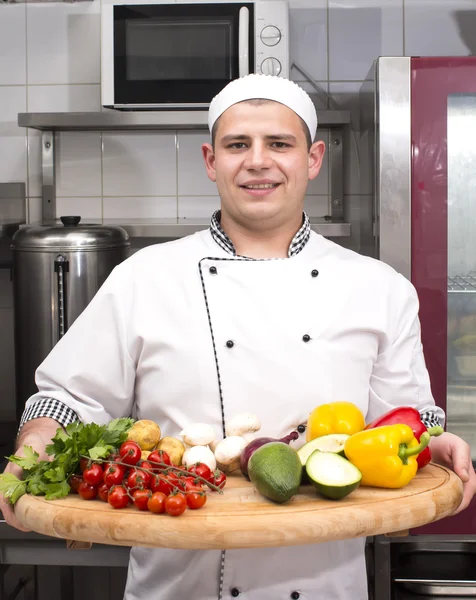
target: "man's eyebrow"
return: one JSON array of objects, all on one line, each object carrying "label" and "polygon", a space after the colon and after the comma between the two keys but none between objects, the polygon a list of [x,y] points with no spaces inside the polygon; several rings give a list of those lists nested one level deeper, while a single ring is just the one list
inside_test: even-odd
[{"label": "man's eyebrow", "polygon": [[[296,138],[294,135],[285,133],[278,133],[280,134],[266,135],[265,138],[266,140],[270,140],[277,141],[275,140],[285,141],[296,142]],[[242,134],[228,134],[221,138],[220,142],[225,144],[231,141],[240,141],[251,140],[250,136]]]},{"label": "man's eyebrow", "polygon": [[227,135],[226,135],[220,139],[220,142],[225,143],[226,143],[233,140],[241,140],[239,141],[245,140],[249,140],[250,138],[251,137],[243,134],[229,134]]}]

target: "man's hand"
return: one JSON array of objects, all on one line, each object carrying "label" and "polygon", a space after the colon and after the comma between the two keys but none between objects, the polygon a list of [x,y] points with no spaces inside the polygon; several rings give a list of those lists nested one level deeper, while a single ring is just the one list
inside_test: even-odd
[{"label": "man's hand", "polygon": [[455,435],[445,431],[441,436],[432,438],[431,443],[432,461],[442,465],[454,471],[460,478],[463,482],[463,498],[460,505],[453,514],[457,514],[467,508],[476,492],[476,475],[472,463],[470,448],[467,442]]},{"label": "man's hand", "polygon": [[[15,516],[14,512],[14,508],[10,502],[4,496],[0,494],[0,510],[2,514],[8,525],[25,532],[30,530],[22,526]],[[5,468],[4,473],[11,473],[20,479],[22,478],[22,468],[10,462],[9,462]],[[16,454],[20,454],[19,450]]]},{"label": "man's hand", "polygon": [[[23,445],[31,446],[39,455],[39,460],[52,460],[45,452],[46,445],[50,444],[59,426],[58,422],[49,418],[42,417],[28,422],[22,427],[17,444],[17,449],[14,453],[18,456],[24,456]],[[8,524],[22,531],[29,531],[29,529],[24,528],[16,518],[14,512],[14,507],[4,496],[0,494],[0,510]],[[11,473],[21,479],[23,470],[19,466],[9,462],[3,473]]]}]

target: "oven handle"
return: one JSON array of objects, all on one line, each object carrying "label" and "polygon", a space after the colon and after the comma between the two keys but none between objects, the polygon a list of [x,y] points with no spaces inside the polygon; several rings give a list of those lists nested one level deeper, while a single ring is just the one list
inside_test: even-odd
[{"label": "oven handle", "polygon": [[249,74],[249,9],[246,7],[241,7],[239,13],[239,33],[238,40],[239,46],[238,50],[239,60],[239,77],[241,77]]}]

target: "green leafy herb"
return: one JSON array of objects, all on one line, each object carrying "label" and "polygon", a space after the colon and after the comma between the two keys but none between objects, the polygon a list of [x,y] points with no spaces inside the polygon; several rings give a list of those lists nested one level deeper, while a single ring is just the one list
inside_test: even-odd
[{"label": "green leafy herb", "polygon": [[99,425],[94,423],[86,424],[75,422],[64,428],[58,428],[52,442],[46,448],[46,453],[53,458],[49,460],[38,460],[40,455],[28,446],[24,446],[24,456],[11,455],[7,459],[23,468],[23,479],[18,479],[15,475],[8,473],[0,474],[0,492],[14,504],[25,492],[34,495],[44,495],[47,500],[65,497],[69,493],[70,489],[68,482],[70,476],[78,470],[79,463],[82,456],[90,456],[93,460],[106,458],[117,450],[120,445],[126,440],[128,431],[135,421],[129,418],[113,419],[108,425]]}]

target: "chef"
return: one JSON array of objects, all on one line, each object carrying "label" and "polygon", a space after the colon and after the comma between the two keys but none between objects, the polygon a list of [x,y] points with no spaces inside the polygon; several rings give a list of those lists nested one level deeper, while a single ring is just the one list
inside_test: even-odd
[{"label": "chef", "polygon": [[[212,101],[209,111],[210,142],[201,147],[208,177],[217,184],[222,206],[212,217],[210,228],[185,238],[144,248],[116,268],[92,301],[36,371],[37,393],[27,401],[18,440],[19,454],[24,443],[42,452],[58,427],[76,420],[103,423],[120,416],[151,419],[159,423],[164,435],[176,436],[188,423],[208,422],[222,435],[226,420],[241,412],[257,413],[262,422],[262,436],[280,437],[297,428],[302,434],[295,447],[305,443],[305,424],[310,411],[320,404],[344,399],[357,405],[369,421],[397,405],[414,405],[431,421],[445,419],[442,411],[435,407],[421,346],[417,296],[411,283],[384,263],[349,251],[313,232],[303,209],[307,183],[319,175],[325,150],[323,141],[313,142],[318,121],[312,101],[297,84],[279,77],[250,75],[229,83]],[[368,598],[363,538],[315,545],[260,549],[198,551],[132,548],[125,595],[126,600],[222,600],[239,597],[250,600],[363,600]],[[467,506],[476,488],[468,444],[447,432],[432,441],[433,459],[454,469],[466,484],[461,510]],[[0,507],[9,523],[21,529],[10,507],[2,500]],[[11,464],[5,469],[18,475],[19,468]]]}]

